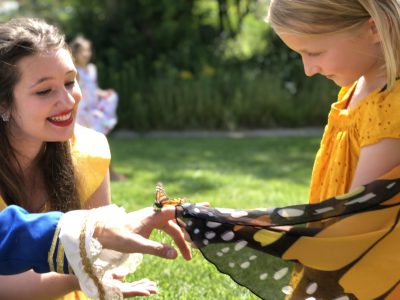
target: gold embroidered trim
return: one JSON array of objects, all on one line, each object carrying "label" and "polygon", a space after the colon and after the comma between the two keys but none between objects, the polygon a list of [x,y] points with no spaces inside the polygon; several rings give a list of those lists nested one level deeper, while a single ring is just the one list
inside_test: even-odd
[{"label": "gold embroidered trim", "polygon": [[62,244],[60,243],[59,242],[58,248],[56,261],[57,263],[57,273],[63,274],[64,272],[64,249]]},{"label": "gold embroidered trim", "polygon": [[51,271],[55,271],[53,259],[56,246],[56,245],[58,241],[58,237],[61,229],[60,226],[57,225],[53,238],[52,243],[50,249],[48,253],[48,263],[50,270]]},{"label": "gold embroidered trim", "polygon": [[79,244],[80,254],[84,268],[85,271],[88,275],[94,282],[98,290],[99,294],[99,299],[101,300],[105,300],[105,292],[103,286],[98,278],[94,273],[92,269],[91,263],[87,255],[85,244],[86,231],[86,227],[88,219],[88,215],[87,215],[83,224],[81,231],[79,240]]}]

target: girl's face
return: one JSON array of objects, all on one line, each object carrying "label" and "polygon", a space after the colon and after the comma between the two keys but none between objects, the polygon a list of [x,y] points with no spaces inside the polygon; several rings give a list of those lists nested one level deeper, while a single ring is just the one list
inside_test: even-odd
[{"label": "girl's face", "polygon": [[320,35],[301,35],[293,33],[282,32],[278,34],[285,44],[290,48],[301,55],[304,67],[305,74],[309,76],[320,74],[335,82],[338,86],[349,86],[361,77],[364,77],[366,81],[371,80],[371,82],[382,76],[383,56],[377,35],[372,28],[370,22],[368,22],[355,32],[348,32]]},{"label": "girl's face", "polygon": [[64,49],[60,49],[25,57],[17,62],[17,67],[21,75],[21,77],[14,89],[14,98],[11,111],[10,128],[11,132],[10,137],[14,142],[27,142],[40,144],[46,141],[65,141],[72,137],[74,126],[77,107],[81,99],[81,92],[76,80],[77,72],[69,52]]},{"label": "girl's face", "polygon": [[90,43],[83,43],[78,51],[76,52],[75,57],[75,61],[78,66],[85,66],[89,63],[92,56],[92,52]]}]

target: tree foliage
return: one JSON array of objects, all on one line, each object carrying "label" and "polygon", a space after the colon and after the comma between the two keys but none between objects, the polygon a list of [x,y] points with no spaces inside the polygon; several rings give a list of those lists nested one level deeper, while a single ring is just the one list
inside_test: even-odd
[{"label": "tree foliage", "polygon": [[[320,95],[331,88],[318,81],[305,81],[300,58],[286,47],[263,20],[267,12],[268,0],[62,0],[19,0],[20,8],[16,14],[42,17],[62,27],[69,41],[77,35],[83,35],[92,41],[95,55],[94,59],[99,69],[99,80],[102,87],[114,87],[121,96],[119,126],[145,130],[155,128],[185,128],[189,125],[194,128],[225,128],[312,125],[322,119],[327,105],[317,105],[326,95]],[[301,99],[309,103],[300,110],[293,105]],[[319,85],[317,89],[312,88],[313,83]],[[303,91],[306,87],[312,93]],[[194,118],[190,112],[197,113]]]}]

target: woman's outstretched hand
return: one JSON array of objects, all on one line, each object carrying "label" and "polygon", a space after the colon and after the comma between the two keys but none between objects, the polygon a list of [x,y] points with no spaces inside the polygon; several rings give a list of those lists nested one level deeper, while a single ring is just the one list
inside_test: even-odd
[{"label": "woman's outstretched hand", "polygon": [[154,255],[168,259],[175,259],[177,256],[177,251],[169,245],[148,239],[151,233],[155,228],[163,231],[173,238],[183,257],[187,260],[191,260],[191,254],[190,249],[184,238],[184,234],[179,226],[175,223],[175,207],[171,206],[163,208],[159,211],[155,211],[152,207],[145,208],[128,214],[128,219],[124,222],[113,222],[111,219],[110,222],[102,222],[97,224],[94,235],[105,248],[127,253],[141,253]]}]

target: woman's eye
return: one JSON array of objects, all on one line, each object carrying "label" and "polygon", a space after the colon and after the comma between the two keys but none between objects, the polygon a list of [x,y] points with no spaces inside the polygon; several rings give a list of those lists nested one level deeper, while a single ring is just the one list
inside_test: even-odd
[{"label": "woman's eye", "polygon": [[75,80],[71,81],[70,81],[66,83],[65,84],[66,87],[73,87],[75,84]]},{"label": "woman's eye", "polygon": [[51,89],[47,89],[43,90],[36,92],[37,95],[42,96],[49,94],[51,91]]}]

